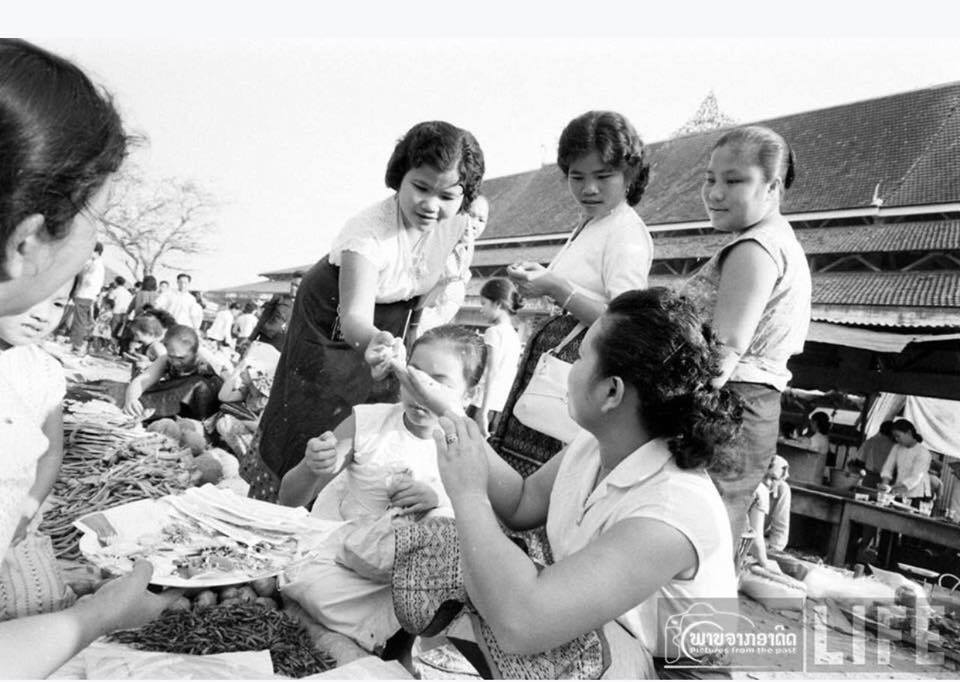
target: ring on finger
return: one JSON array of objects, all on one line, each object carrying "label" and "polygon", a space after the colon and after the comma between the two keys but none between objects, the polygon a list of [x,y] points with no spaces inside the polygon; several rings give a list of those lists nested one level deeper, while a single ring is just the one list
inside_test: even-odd
[{"label": "ring on finger", "polygon": [[445,440],[447,444],[451,444],[457,442],[459,439],[457,435],[452,433],[450,434],[446,434],[445,436]]}]

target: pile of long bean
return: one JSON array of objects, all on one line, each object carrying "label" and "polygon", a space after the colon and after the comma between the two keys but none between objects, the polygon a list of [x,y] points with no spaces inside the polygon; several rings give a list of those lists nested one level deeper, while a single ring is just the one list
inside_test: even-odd
[{"label": "pile of long bean", "polygon": [[238,603],[228,605],[206,606],[183,611],[169,611],[153,622],[139,629],[118,631],[108,637],[112,640],[131,645],[141,650],[200,655],[269,649],[275,673],[295,677],[303,677],[334,668],[336,664],[329,654],[317,651],[306,629],[288,614],[253,603]]},{"label": "pile of long bean", "polygon": [[114,458],[104,459],[104,452],[100,450],[77,450],[72,447],[66,450],[58,479],[50,497],[51,507],[45,511],[39,530],[52,538],[55,556],[62,559],[77,561],[81,556],[77,543],[80,533],[72,524],[79,517],[90,512],[103,510],[125,503],[147,498],[155,499],[186,489],[189,477],[177,462],[163,461],[154,455],[139,455],[112,465]]}]

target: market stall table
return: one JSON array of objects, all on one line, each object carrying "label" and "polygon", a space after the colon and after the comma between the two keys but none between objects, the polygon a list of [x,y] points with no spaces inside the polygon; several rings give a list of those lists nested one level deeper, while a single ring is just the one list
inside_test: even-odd
[{"label": "market stall table", "polygon": [[849,497],[845,496],[842,491],[810,483],[795,482],[791,480],[791,513],[829,523],[831,527],[828,543],[828,547],[833,548],[837,543],[844,506]]},{"label": "market stall table", "polygon": [[848,499],[844,503],[837,539],[832,557],[832,564],[839,566],[845,563],[851,531],[851,524],[855,523],[870,526],[900,534],[960,551],[960,525],[941,519],[928,517],[918,513],[880,506],[874,503]]}]

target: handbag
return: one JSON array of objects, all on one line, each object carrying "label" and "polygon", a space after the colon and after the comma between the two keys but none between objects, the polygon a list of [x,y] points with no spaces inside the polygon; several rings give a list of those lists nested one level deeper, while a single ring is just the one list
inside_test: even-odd
[{"label": "handbag", "polygon": [[572,365],[555,356],[584,330],[585,325],[577,324],[557,346],[542,353],[527,386],[514,405],[513,414],[522,424],[568,444],[581,429],[570,416],[567,407],[567,379]]}]

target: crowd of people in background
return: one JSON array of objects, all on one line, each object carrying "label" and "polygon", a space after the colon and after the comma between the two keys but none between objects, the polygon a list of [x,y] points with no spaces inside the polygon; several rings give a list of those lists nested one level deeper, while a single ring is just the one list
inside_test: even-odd
[{"label": "crowd of people in background", "polygon": [[[233,451],[250,496],[283,504],[311,504],[316,516],[354,522],[366,540],[393,539],[393,548],[359,571],[341,566],[347,540],[289,572],[286,594],[320,622],[379,654],[403,630],[428,637],[442,632],[486,677],[565,678],[557,652],[576,655],[584,677],[651,678],[663,674],[668,651],[657,630],[664,609],[703,599],[737,597],[734,541],[753,528],[761,562],[786,543],[790,495],[786,462],[775,456],[788,358],[802,350],[810,317],[811,278],[804,252],[779,207],[796,174],[792,149],[777,132],[757,125],[728,130],[712,144],[700,196],[713,227],[731,238],[678,292],[647,285],[655,244],[636,210],[650,175],[643,142],[631,122],[615,111],[589,111],[571,120],[561,133],[556,161],[582,216],[551,263],[517,262],[479,291],[486,331],[448,324],[464,303],[474,245],[493,208],[480,193],[485,165],[481,146],[470,132],[442,120],[417,123],[398,141],[387,162],[385,184],[394,192],[347,221],[328,254],[262,306],[239,300],[210,311],[186,272],[174,281],[107,279],[95,223],[81,208],[99,206],[104,184],[122,163],[127,140],[115,108],[73,64],[21,41],[0,40],[0,115],[16,102],[16,115],[0,116],[0,157],[14,172],[0,190],[0,442],[17,455],[0,459],[0,550],[8,556],[34,518],[60,467],[64,371],[37,347],[57,325],[74,352],[124,358],[132,364],[122,410],[145,422],[171,416],[198,424],[200,437]],[[151,566],[139,561],[132,572],[69,609],[0,624],[0,655],[15,676],[42,676],[100,634],[148,622],[179,596],[146,592]],[[900,418],[867,453],[889,490],[912,499],[929,496],[929,453],[912,423]],[[541,408],[549,418],[572,421],[570,438],[521,421],[514,406],[550,358],[567,362],[563,400]],[[552,300],[555,313],[522,344],[512,322],[525,297]],[[814,414],[806,443],[816,452],[829,447],[830,419]],[[64,173],[56,156],[78,167]]]}]

